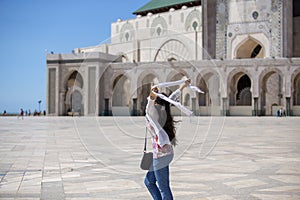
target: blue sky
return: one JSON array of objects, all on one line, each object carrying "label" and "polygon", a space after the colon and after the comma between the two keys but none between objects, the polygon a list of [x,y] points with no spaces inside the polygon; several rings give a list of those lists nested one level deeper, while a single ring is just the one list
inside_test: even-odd
[{"label": "blue sky", "polygon": [[104,41],[110,37],[110,25],[118,19],[131,19],[136,17],[131,13],[150,1],[151,0],[43,0],[0,0],[0,66],[1,70],[0,87],[0,114],[5,110],[9,113],[14,113],[19,112],[20,108],[33,111],[39,108],[38,100],[42,100],[40,106],[43,111],[46,107],[46,49],[55,53],[70,53],[75,48],[79,47],[94,46]]}]

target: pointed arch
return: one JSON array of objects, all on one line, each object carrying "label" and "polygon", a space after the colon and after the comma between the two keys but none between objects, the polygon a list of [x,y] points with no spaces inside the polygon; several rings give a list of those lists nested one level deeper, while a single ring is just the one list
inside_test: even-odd
[{"label": "pointed arch", "polygon": [[238,45],[235,51],[235,58],[239,59],[250,58],[264,58],[265,56],[263,45],[255,39],[251,37],[248,37],[247,39]]},{"label": "pointed arch", "polygon": [[273,111],[273,107],[274,105],[278,106],[282,106],[283,100],[283,95],[282,93],[284,88],[283,85],[283,74],[279,69],[275,68],[268,68],[261,72],[260,76],[259,77],[260,93],[260,101],[262,113],[264,115],[274,115]]},{"label": "pointed arch", "polygon": [[240,69],[233,70],[229,75],[227,80],[228,84],[229,104],[231,106],[251,106],[252,104],[252,81],[250,73],[246,70],[240,68]]},{"label": "pointed arch", "polygon": [[113,79],[112,80],[112,106],[129,106],[130,96],[131,81],[130,80],[127,76],[123,74],[120,74]]},{"label": "pointed arch", "polygon": [[229,44],[229,46],[228,57],[233,59],[258,58],[262,58],[269,57],[270,55],[270,43],[268,37],[266,37],[264,33],[254,33],[252,34],[244,34],[235,36]]},{"label": "pointed arch", "polygon": [[81,73],[76,70],[73,70],[71,71],[65,76],[64,81],[64,86],[67,90],[68,89],[74,86],[75,84],[78,87],[83,88],[84,81],[83,80]]},{"label": "pointed arch", "polygon": [[66,114],[70,112],[74,113],[83,114],[84,110],[83,99],[83,86],[84,82],[81,74],[76,70],[72,70],[65,76],[64,83],[65,92],[64,95],[64,102],[63,109],[65,114]]},{"label": "pointed arch", "polygon": [[292,75],[292,88],[293,104],[295,106],[300,106],[300,69],[296,70]]},{"label": "pointed arch", "polygon": [[161,61],[167,61],[174,60],[178,61],[185,60],[191,60],[191,54],[186,45],[182,42],[176,39],[171,39],[164,42],[157,51],[154,57],[154,62]]}]

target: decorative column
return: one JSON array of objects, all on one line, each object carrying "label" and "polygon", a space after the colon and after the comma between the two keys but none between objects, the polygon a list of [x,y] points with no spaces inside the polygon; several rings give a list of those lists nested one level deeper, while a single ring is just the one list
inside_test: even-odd
[{"label": "decorative column", "polygon": [[222,98],[222,106],[221,115],[224,116],[228,116],[229,115],[228,104],[228,100],[225,96],[225,98]]},{"label": "decorative column", "polygon": [[192,110],[193,112],[196,116],[200,113],[197,112],[196,103],[196,98],[194,97],[195,98],[191,98],[192,104]]},{"label": "decorative column", "polygon": [[56,108],[57,107],[56,100],[57,93],[56,92],[56,86],[58,81],[56,81],[57,75],[57,68],[55,67],[51,68],[48,68],[47,73],[48,71],[47,78],[47,106],[46,111],[47,115],[57,115]]},{"label": "decorative column", "polygon": [[259,115],[258,104],[258,97],[254,97],[253,100],[253,105],[252,116],[258,116]]},{"label": "decorative column", "polygon": [[138,116],[137,107],[137,98],[133,98],[132,101],[133,102],[132,107],[131,115],[134,116]]},{"label": "decorative column", "polygon": [[285,108],[286,112],[285,114],[287,115],[285,116],[292,116],[291,103],[291,98],[290,97],[286,97],[286,110]]},{"label": "decorative column", "polygon": [[104,116],[109,116],[110,115],[109,106],[109,99],[107,98],[104,99],[105,103],[104,101],[105,107],[104,112]]}]

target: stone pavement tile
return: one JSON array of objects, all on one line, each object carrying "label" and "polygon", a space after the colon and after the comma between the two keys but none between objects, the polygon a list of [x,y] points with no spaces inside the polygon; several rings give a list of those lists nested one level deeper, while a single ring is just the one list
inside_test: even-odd
[{"label": "stone pavement tile", "polygon": [[259,190],[259,191],[266,192],[292,192],[290,193],[295,192],[300,193],[300,186],[298,185],[294,185],[296,186],[283,186],[275,187],[264,189]]},{"label": "stone pavement tile", "polygon": [[204,198],[194,199],[192,200],[238,200],[230,196],[226,195],[221,195],[219,196],[213,196]]},{"label": "stone pavement tile", "polygon": [[64,195],[63,182],[61,181],[53,181],[49,182],[42,182],[41,189],[41,200],[49,200],[47,199],[55,200],[59,200],[64,199]]},{"label": "stone pavement tile", "polygon": [[[288,166],[284,166],[280,167],[280,169],[276,171],[276,174],[300,174],[300,170],[299,163],[295,162],[296,163],[291,162]],[[297,161],[300,161],[300,157],[299,160]]]},{"label": "stone pavement tile", "polygon": [[266,183],[257,179],[244,179],[246,180],[241,180],[229,182],[228,182],[223,183],[228,186],[233,187],[235,189],[239,189],[253,187],[269,184],[267,183]]},{"label": "stone pavement tile", "polygon": [[270,176],[270,178],[278,181],[282,181],[280,182],[291,184],[289,183],[299,184],[299,188],[300,186],[300,175],[274,175]]},{"label": "stone pavement tile", "polygon": [[[42,197],[46,199],[103,199],[128,200],[132,199],[147,200],[151,199],[150,195],[142,182],[146,172],[139,169],[139,164],[143,147],[144,127],[144,117],[129,118],[125,117],[83,117],[77,118],[57,117],[25,118],[22,122],[11,118],[0,118],[0,199],[38,199]],[[230,117],[223,118],[199,117],[199,124],[188,122],[184,117],[177,131],[179,143],[175,150],[175,157],[170,167],[171,175],[171,185],[175,199],[185,200],[202,199],[235,199],[239,200],[280,199],[295,199],[299,198],[300,175],[299,171],[300,157],[300,137],[298,133],[300,129],[300,118],[282,118]],[[217,131],[221,124],[222,132]],[[245,185],[242,189],[238,184]]]},{"label": "stone pavement tile", "polygon": [[18,190],[22,181],[24,173],[22,172],[8,172],[2,179],[0,185],[0,196],[4,193],[12,193],[13,191],[15,194]]},{"label": "stone pavement tile", "polygon": [[106,190],[113,191],[121,191],[123,190],[138,189],[142,187],[134,181],[123,179],[117,179],[119,180],[115,180],[97,181],[88,182],[84,183],[84,184],[88,191],[92,192],[95,191],[108,191]]},{"label": "stone pavement tile", "polygon": [[266,194],[252,194],[252,196],[259,198],[257,199],[268,200],[298,200],[300,199],[300,195],[282,195],[278,194],[280,195],[268,194],[270,195]]}]

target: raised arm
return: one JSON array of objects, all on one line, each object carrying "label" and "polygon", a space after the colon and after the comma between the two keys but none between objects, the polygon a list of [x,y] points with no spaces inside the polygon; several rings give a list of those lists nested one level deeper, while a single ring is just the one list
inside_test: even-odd
[{"label": "raised arm", "polygon": [[176,101],[177,98],[178,100],[183,89],[189,85],[190,85],[191,81],[192,80],[188,79],[183,83],[181,84],[179,88],[172,93],[169,97],[171,99],[175,101]]},{"label": "raised arm", "polygon": [[185,82],[180,85],[179,90],[181,91],[186,87],[191,84],[191,80],[189,79],[188,78]]}]

